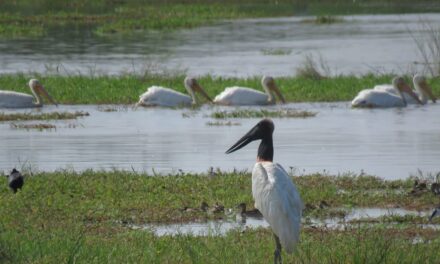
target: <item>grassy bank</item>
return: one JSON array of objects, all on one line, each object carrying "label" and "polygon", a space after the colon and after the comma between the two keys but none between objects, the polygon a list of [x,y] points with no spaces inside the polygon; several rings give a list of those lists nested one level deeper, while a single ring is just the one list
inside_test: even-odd
[{"label": "grassy bank", "polygon": [[[163,75],[152,75],[141,77],[132,75],[91,77],[83,76],[51,76],[25,75],[19,74],[17,75],[0,75],[0,85],[3,89],[29,93],[28,82],[31,77],[37,77],[57,101],[62,104],[132,104],[138,101],[139,95],[145,92],[149,86],[158,85],[172,88],[179,92],[187,93],[182,83],[185,76]],[[276,78],[276,81],[287,101],[292,102],[320,102],[347,101],[352,100],[359,91],[366,88],[371,88],[377,84],[390,83],[392,76],[380,75],[382,76],[368,75],[362,77],[346,76],[334,77],[317,80],[299,77],[290,77]],[[209,95],[213,98],[227,87],[236,85],[255,88],[262,91],[259,77],[242,79],[232,78],[214,78],[210,76],[199,77],[199,82],[206,90]],[[433,89],[434,94],[440,97],[440,78],[428,80]]]},{"label": "grassy bank", "polygon": [[146,30],[170,30],[193,27],[210,24],[220,20],[231,19],[303,15],[327,16],[332,15],[357,14],[439,12],[440,6],[435,0],[425,0],[421,2],[391,0],[386,2],[376,0],[362,1],[340,0],[315,1],[298,0],[294,1],[282,0],[264,1],[260,0],[222,1],[218,0],[208,1],[195,0],[185,1],[174,0],[166,1],[151,0],[145,1],[136,0],[124,1],[90,1],[76,0],[72,1],[50,0],[40,0],[36,1],[24,0],[17,1],[6,1],[0,2],[0,36],[4,38],[29,37],[39,37],[46,34],[55,27],[67,28],[71,26],[85,25],[97,35],[105,35],[117,33],[131,34]]},{"label": "grassy bank", "polygon": [[[122,221],[140,224],[154,222],[159,223],[188,221],[224,217],[203,212],[181,211],[185,207],[198,207],[203,200],[212,206],[216,202],[230,208],[243,201],[251,208],[253,204],[251,193],[251,177],[249,173],[223,173],[219,171],[201,175],[184,174],[155,177],[149,175],[123,171],[103,172],[86,171],[82,173],[61,171],[50,173],[39,172],[27,178],[24,188],[15,195],[6,187],[6,177],[0,177],[0,258],[3,263],[21,263],[25,262],[40,263],[104,263],[136,262],[163,263],[232,263],[245,259],[252,263],[266,263],[272,260],[273,242],[269,230],[263,229],[230,232],[224,237],[194,237],[185,235],[158,237],[149,231],[131,230],[117,223]],[[327,263],[377,263],[382,261],[392,263],[434,262],[440,248],[439,231],[424,229],[412,222],[414,218],[405,218],[399,226],[388,226],[385,220],[380,226],[349,228],[344,231],[306,227],[302,233],[302,241],[295,255],[284,257],[286,262]],[[385,181],[374,177],[349,175],[337,177],[316,174],[292,178],[297,184],[305,204],[318,204],[324,200],[333,208],[344,206],[397,206],[422,209],[431,208],[437,199],[428,191],[415,195],[409,194],[412,189],[413,180]],[[412,244],[414,238],[432,241],[428,243]],[[312,212],[305,211],[306,217]]]},{"label": "grassy bank", "polygon": [[[0,239],[3,244],[3,256],[0,255],[2,263],[153,263],[272,263],[274,244],[270,230],[246,230],[245,232],[233,231],[224,236],[193,237],[185,235],[158,237],[146,231],[120,231],[112,230],[108,233],[101,230],[86,235],[83,229],[66,229],[50,230],[43,227],[31,233],[29,229],[19,234],[9,230],[3,233]],[[375,228],[341,231],[336,231],[306,228],[301,234],[301,241],[296,252],[292,255],[288,255],[283,252],[283,263],[437,263],[440,244],[438,238],[439,232],[427,233],[417,229],[395,230],[389,230],[382,228]],[[429,243],[412,244],[415,237]],[[413,232],[419,233],[416,237]]]}]

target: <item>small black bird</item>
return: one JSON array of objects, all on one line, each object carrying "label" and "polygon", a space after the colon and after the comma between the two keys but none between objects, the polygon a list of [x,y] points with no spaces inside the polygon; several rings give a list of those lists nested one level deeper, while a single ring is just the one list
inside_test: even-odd
[{"label": "small black bird", "polygon": [[7,176],[8,178],[8,183],[9,187],[13,190],[14,193],[16,193],[18,189],[21,189],[24,183],[24,179],[20,172],[14,168],[11,172],[9,176]]}]

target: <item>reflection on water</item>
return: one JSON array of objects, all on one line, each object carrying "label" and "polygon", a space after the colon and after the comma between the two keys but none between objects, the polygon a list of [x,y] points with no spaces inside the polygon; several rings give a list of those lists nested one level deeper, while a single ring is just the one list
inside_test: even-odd
[{"label": "reflection on water", "polygon": [[[224,170],[245,169],[251,170],[255,160],[258,142],[254,142],[238,152],[227,155],[223,153],[246,132],[257,123],[259,119],[237,119],[241,126],[206,126],[212,119],[205,117],[208,112],[225,108],[206,106],[190,117],[185,118],[181,115],[190,111],[182,109],[175,110],[155,108],[134,110],[130,108],[115,112],[100,112],[97,106],[45,106],[42,111],[88,111],[90,116],[74,121],[52,121],[58,129],[47,131],[31,131],[12,129],[7,121],[0,124],[0,169],[6,171],[15,166],[20,167],[26,161],[35,168],[46,171],[69,167],[79,170],[91,168],[98,169],[121,169],[163,173],[176,172],[180,169],[186,172],[204,172],[212,167]],[[297,174],[325,171],[334,174],[350,171],[356,173],[364,172],[389,179],[405,178],[419,169],[425,172],[439,172],[440,148],[440,104],[431,104],[423,107],[415,106],[399,109],[351,109],[348,102],[336,103],[290,104],[285,107],[319,112],[316,117],[304,119],[274,119],[276,128],[274,133],[275,161]],[[17,111],[40,111],[34,109]]]},{"label": "reflection on water", "polygon": [[[259,219],[248,217],[243,221],[234,221],[233,219],[202,222],[195,222],[175,224],[156,224],[136,225],[132,224],[128,226],[133,229],[137,229],[150,230],[158,236],[172,235],[193,235],[198,236],[219,235],[223,235],[232,230],[245,230],[249,228],[260,228],[258,227],[268,228],[269,224],[263,219]],[[343,229],[350,225],[348,222],[365,218],[377,218],[385,216],[398,216],[413,215],[425,217],[427,218],[430,213],[426,211],[420,212],[396,208],[391,208],[387,209],[383,208],[355,208],[350,211],[344,219],[338,218],[316,219],[307,219],[303,224],[304,226],[323,227],[333,229]],[[440,225],[432,224],[422,224],[418,227],[440,230]]]},{"label": "reflection on water", "polygon": [[[440,23],[440,14],[418,14],[416,15],[375,15],[347,16],[344,23],[338,23],[327,25],[319,25],[301,22],[311,17],[298,17],[263,19],[251,19],[236,21],[227,21],[211,26],[166,33],[150,32],[138,33],[134,36],[118,35],[107,37],[96,37],[85,29],[76,27],[71,30],[51,30],[46,38],[36,39],[0,40],[0,73],[57,71],[63,74],[118,74],[126,72],[140,73],[145,70],[172,69],[186,70],[191,74],[200,75],[209,74],[225,76],[244,76],[270,74],[275,76],[284,75],[292,75],[303,62],[304,54],[320,52],[333,74],[341,74],[375,72],[406,72],[416,67],[413,63],[418,57],[416,45],[411,35],[419,39],[423,30],[421,20],[434,24]],[[289,51],[282,55],[271,55],[263,52],[267,49]]]}]

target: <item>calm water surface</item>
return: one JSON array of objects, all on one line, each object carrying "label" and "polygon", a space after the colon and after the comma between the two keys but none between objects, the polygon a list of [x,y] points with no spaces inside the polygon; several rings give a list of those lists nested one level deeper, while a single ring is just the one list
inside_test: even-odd
[{"label": "calm water surface", "polygon": [[[75,111],[80,110],[89,112],[91,116],[72,121],[50,121],[57,126],[57,130],[41,131],[30,131],[12,128],[9,122],[0,123],[0,169],[6,171],[16,166],[29,165],[39,170],[50,171],[62,168],[85,169],[123,169],[162,173],[177,172],[181,169],[186,172],[205,172],[211,167],[218,167],[223,170],[246,169],[251,170],[255,160],[258,144],[254,142],[238,152],[227,155],[223,153],[256,123],[259,119],[238,119],[233,121],[242,124],[238,126],[209,126],[205,123],[213,120],[206,116],[213,111],[226,109],[219,107],[204,107],[198,111],[179,109],[142,108],[136,109],[119,107],[121,111],[113,112],[101,112],[97,106],[76,106],[44,106],[43,111]],[[314,103],[290,104],[285,107],[318,112],[316,117],[305,119],[274,119],[276,128],[274,133],[275,161],[283,165],[288,171],[292,169],[297,174],[326,171],[333,174],[349,172],[364,172],[389,179],[405,178],[421,169],[424,173],[440,171],[440,104],[432,104],[422,107],[414,106],[398,109],[350,109],[348,101],[339,103]],[[24,112],[39,111],[41,110],[14,110]]]},{"label": "calm water surface", "polygon": [[[118,35],[105,37],[94,36],[88,29],[74,28],[67,30],[50,29],[46,37],[35,39],[0,40],[0,73],[33,72],[70,74],[103,74],[140,73],[147,71],[177,70],[196,75],[244,76],[268,74],[276,76],[295,74],[296,70],[303,62],[305,54],[314,54],[316,59],[320,54],[330,70],[330,74],[360,74],[368,72],[388,72],[405,73],[422,69],[413,64],[420,58],[413,38],[423,39],[425,31],[422,24],[438,25],[440,21],[440,14],[410,14],[408,15],[368,15],[344,17],[345,22],[326,25],[316,25],[312,23],[304,23],[303,19],[314,19],[310,17],[297,17],[224,21],[211,26],[165,33],[149,32],[137,34],[133,36]],[[279,50],[285,55],[273,55]]]}]

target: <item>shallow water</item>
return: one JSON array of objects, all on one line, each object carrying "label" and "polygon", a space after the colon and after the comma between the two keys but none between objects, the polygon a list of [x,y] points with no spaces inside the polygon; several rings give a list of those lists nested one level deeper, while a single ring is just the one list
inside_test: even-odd
[{"label": "shallow water", "polygon": [[[135,225],[129,225],[130,228],[135,229],[150,230],[159,236],[172,235],[194,235],[198,236],[219,235],[223,235],[232,230],[240,230],[253,229],[261,227],[266,228],[270,225],[263,219],[248,217],[245,219],[239,219],[239,221],[235,221],[234,219],[202,222],[195,222],[176,224],[157,224]],[[381,208],[355,208],[350,211],[344,219],[338,218],[316,219],[309,219],[302,225],[306,226],[323,227],[333,229],[342,229],[348,226],[347,222],[364,218],[377,218],[385,216],[400,215],[398,216],[415,215],[425,217],[429,216],[430,212],[425,211],[421,212],[408,210],[397,208],[391,208],[387,209]],[[419,227],[440,230],[440,225],[432,224],[421,224]]]},{"label": "shallow water", "polygon": [[[206,172],[211,166],[223,170],[243,169],[251,170],[255,161],[258,143],[254,142],[234,153],[227,155],[223,153],[260,119],[235,119],[241,126],[207,126],[207,122],[216,120],[206,117],[212,111],[232,108],[205,106],[198,111],[182,109],[141,108],[135,109],[116,106],[121,111],[113,112],[101,112],[102,107],[86,105],[67,106],[63,105],[57,108],[53,106],[45,106],[42,111],[88,111],[90,116],[71,121],[51,121],[58,129],[43,131],[13,129],[8,121],[0,123],[0,170],[7,171],[13,168],[30,165],[35,169],[50,171],[62,168],[72,168],[76,170],[92,169],[120,169],[153,172],[164,174],[181,170],[185,172]],[[290,104],[284,107],[313,111],[318,113],[316,117],[304,119],[274,119],[276,128],[274,133],[275,161],[283,165],[285,169],[298,175],[314,172],[326,172],[332,174],[351,172],[358,173],[363,172],[389,179],[405,178],[416,173],[418,169],[426,173],[439,171],[440,149],[440,104],[432,104],[422,107],[415,106],[399,109],[350,109],[348,101],[339,103],[312,103]],[[36,109],[30,110],[1,110],[5,112],[22,112],[41,111]],[[27,123],[48,123],[37,121],[31,121]],[[182,117],[189,113],[189,117]]]},{"label": "shallow water", "polygon": [[[296,17],[226,21],[210,26],[174,32],[159,33],[155,32],[138,33],[134,36],[121,36],[97,37],[90,33],[87,29],[75,27],[70,30],[62,29],[51,29],[46,37],[35,39],[0,40],[0,73],[30,72],[72,74],[119,74],[128,72],[140,74],[145,71],[184,70],[189,74],[198,75],[210,74],[220,76],[249,76],[267,74],[278,76],[292,75],[303,62],[305,53],[321,54],[332,74],[342,74],[374,72],[390,72],[403,73],[415,71],[419,66],[414,65],[413,61],[419,61],[419,55],[412,36],[420,39],[424,32],[422,24],[426,22],[436,25],[440,22],[440,14],[407,14],[405,15],[361,15],[344,17],[345,22],[326,25],[319,25],[301,22],[314,17]],[[283,55],[267,55],[265,51],[282,51]]]}]

